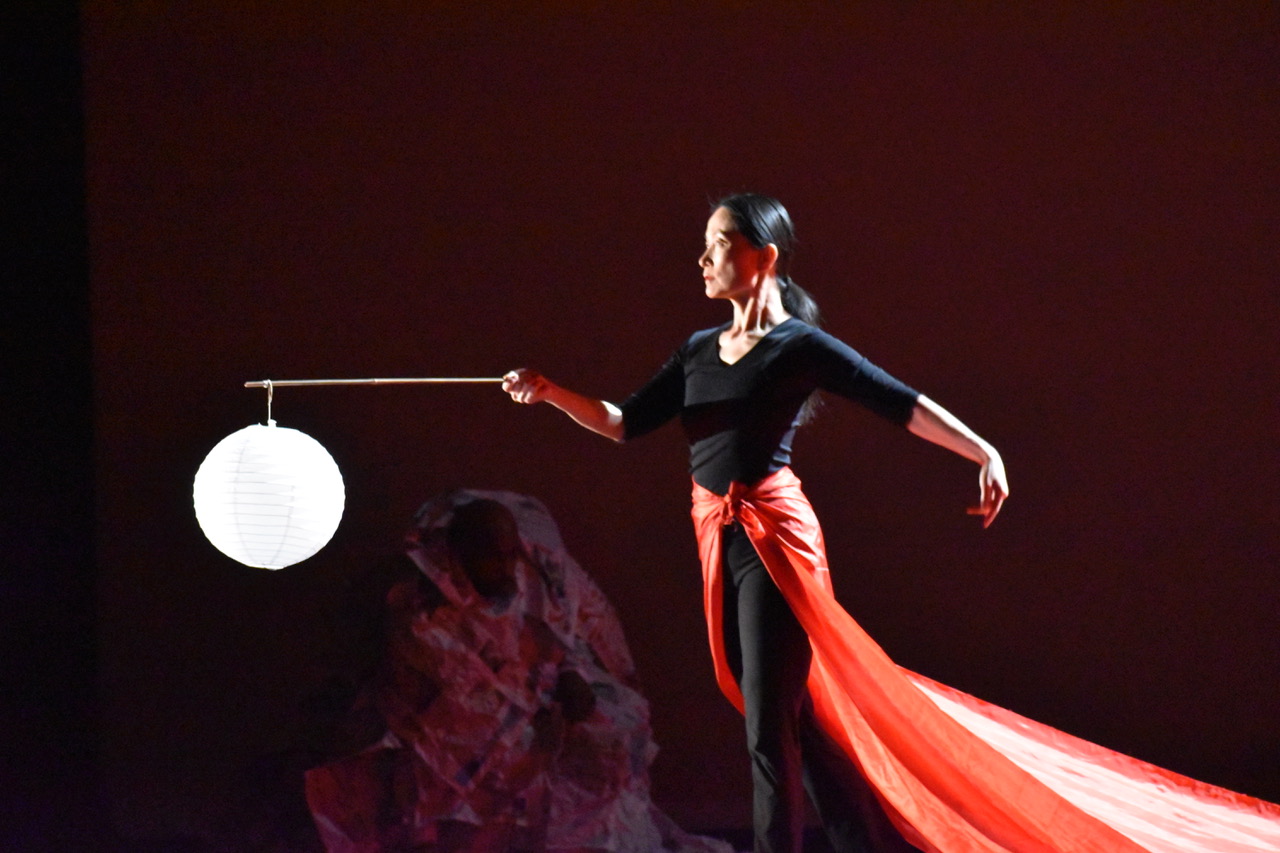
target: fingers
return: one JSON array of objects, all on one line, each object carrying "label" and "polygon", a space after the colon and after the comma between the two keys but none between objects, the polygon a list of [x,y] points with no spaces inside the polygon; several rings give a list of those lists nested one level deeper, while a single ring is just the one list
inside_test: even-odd
[{"label": "fingers", "polygon": [[996,490],[985,508],[983,523],[984,528],[989,527],[1002,507],[1005,497],[1003,493]]},{"label": "fingers", "polygon": [[990,465],[984,467],[980,474],[980,506],[967,508],[967,514],[983,516],[983,528],[989,527],[1000,511],[1004,502],[1008,495],[1008,488],[1004,481],[1003,465]]},{"label": "fingers", "polygon": [[1004,495],[998,495],[990,500],[985,500],[981,506],[968,507],[965,514],[983,517],[983,528],[989,527],[1002,507],[1004,499]]},{"label": "fingers", "polygon": [[983,528],[989,527],[999,512],[1007,495],[1007,489],[1001,479],[991,478],[984,483],[983,508]]},{"label": "fingers", "polygon": [[535,371],[521,368],[507,373],[503,375],[502,389],[509,394],[514,401],[523,404],[529,404],[539,402],[546,385],[546,380]]}]

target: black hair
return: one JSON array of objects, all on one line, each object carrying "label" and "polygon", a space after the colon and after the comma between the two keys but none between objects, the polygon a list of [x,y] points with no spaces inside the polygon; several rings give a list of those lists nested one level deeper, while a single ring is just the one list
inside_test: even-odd
[{"label": "black hair", "polygon": [[790,278],[790,267],[796,243],[794,225],[785,207],[776,199],[756,193],[741,193],[724,197],[713,205],[713,210],[722,206],[729,212],[739,233],[757,250],[772,243],[777,249],[776,275],[780,286],[784,310],[811,326],[821,326],[821,315],[817,303],[810,294]]},{"label": "black hair", "polygon": [[[771,244],[776,247],[778,254],[775,270],[781,293],[783,307],[789,314],[814,327],[821,326],[821,314],[815,299],[791,279],[790,272],[792,258],[797,241],[791,217],[784,206],[775,198],[755,193],[740,193],[727,196],[712,205],[713,210],[722,207],[728,211],[738,232],[757,250]],[[808,423],[814,416],[822,401],[816,391],[805,402],[800,413],[800,423]]]}]

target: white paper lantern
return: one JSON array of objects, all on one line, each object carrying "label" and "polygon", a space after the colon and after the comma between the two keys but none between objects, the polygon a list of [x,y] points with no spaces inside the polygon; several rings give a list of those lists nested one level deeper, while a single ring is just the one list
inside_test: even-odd
[{"label": "white paper lantern", "polygon": [[267,425],[255,424],[227,436],[210,451],[197,472],[192,493],[198,522],[209,541],[224,554],[250,567],[277,569],[292,565],[314,555],[332,538],[342,516],[345,497],[342,475],[329,453],[316,440],[297,430],[279,427],[270,419]]}]

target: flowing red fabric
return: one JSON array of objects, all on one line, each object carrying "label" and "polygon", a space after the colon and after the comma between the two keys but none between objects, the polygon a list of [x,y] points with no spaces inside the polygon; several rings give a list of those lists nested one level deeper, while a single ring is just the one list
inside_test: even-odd
[{"label": "flowing red fabric", "polygon": [[896,665],[834,599],[820,527],[794,473],[786,467],[750,488],[735,482],[725,497],[693,484],[693,514],[704,577],[704,603],[716,677],[723,692],[741,712],[744,702],[727,664],[723,645],[721,544],[723,526],[738,520],[809,637],[814,651],[808,685],[819,723],[838,743],[871,784],[889,818],[908,841],[923,850],[944,853],[1007,851],[1024,853],[1275,853],[1280,850],[1280,806],[1192,780],[1071,736],[912,673]]}]

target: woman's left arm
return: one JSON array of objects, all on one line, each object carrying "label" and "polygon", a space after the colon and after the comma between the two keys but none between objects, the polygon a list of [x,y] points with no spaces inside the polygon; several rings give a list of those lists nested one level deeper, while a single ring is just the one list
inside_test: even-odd
[{"label": "woman's left arm", "polygon": [[994,447],[980,437],[944,408],[924,395],[919,395],[906,428],[914,434],[980,464],[980,506],[969,508],[968,513],[982,516],[984,528],[990,525],[998,513],[1009,492],[1002,459]]}]

